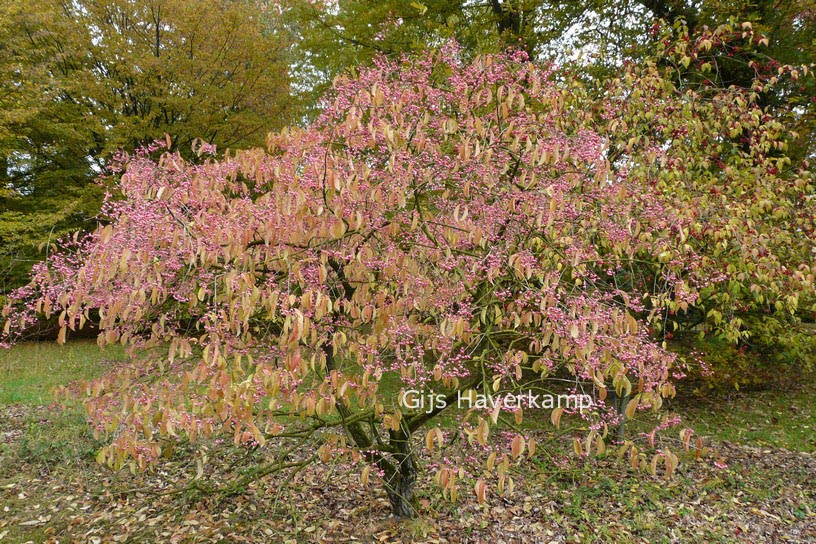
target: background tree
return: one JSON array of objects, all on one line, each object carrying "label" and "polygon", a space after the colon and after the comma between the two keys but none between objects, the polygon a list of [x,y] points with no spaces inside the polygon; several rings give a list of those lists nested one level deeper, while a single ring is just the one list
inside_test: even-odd
[{"label": "background tree", "polygon": [[[601,79],[608,77],[625,58],[641,58],[652,54],[653,26],[660,19],[672,24],[679,19],[684,20],[689,35],[694,36],[706,27],[714,28],[730,21],[751,22],[757,34],[763,34],[768,40],[764,47],[722,52],[718,74],[724,87],[733,84],[750,87],[754,72],[746,65],[752,60],[794,65],[809,64],[814,57],[814,15],[816,8],[812,0],[779,4],[770,0],[746,2],[725,2],[718,0],[699,2],[649,0],[570,2],[548,2],[543,0],[429,1],[407,2],[355,0],[329,3],[297,0],[286,0],[286,21],[292,31],[296,61],[295,70],[307,104],[313,104],[322,96],[335,75],[363,64],[368,65],[376,54],[396,55],[420,51],[451,38],[456,39],[471,57],[480,53],[501,51],[508,47],[522,48],[534,59],[563,61],[580,57],[583,69]],[[814,89],[811,82],[801,82],[795,86],[774,91],[777,104],[796,105],[807,110],[806,119],[812,119]]]},{"label": "background tree", "polygon": [[[705,259],[713,280],[693,307],[683,308],[669,302],[662,323],[654,323],[655,330],[668,339],[695,336],[708,357],[711,384],[734,386],[764,384],[786,367],[796,374],[812,368],[816,339],[807,324],[816,318],[816,293],[814,289],[814,218],[816,214],[816,185],[810,157],[804,151],[801,130],[808,131],[807,111],[796,100],[782,101],[787,89],[807,89],[813,85],[812,66],[784,66],[763,56],[765,36],[755,31],[749,22],[707,29],[691,40],[684,25],[664,26],[659,30],[659,63],[628,64],[621,79],[610,79],[603,92],[621,95],[631,85],[626,80],[653,81],[639,92],[628,94],[616,118],[598,118],[597,130],[609,139],[612,161],[635,175],[654,179],[653,186],[673,202],[675,211],[692,219],[688,241]],[[738,84],[726,74],[735,74],[735,66],[752,72],[751,80]],[[646,162],[631,161],[632,156],[647,157],[654,153]],[[667,149],[671,159],[656,151]],[[641,279],[651,281],[649,272]]]},{"label": "background tree", "polygon": [[165,0],[93,0],[74,2],[47,0],[41,2],[9,1],[0,6],[0,106],[0,175],[3,191],[0,195],[0,269],[4,270],[3,291],[19,284],[37,258],[37,245],[81,226],[92,228],[92,219],[99,207],[103,191],[92,183],[115,151],[133,149],[168,134],[187,157],[194,138],[200,138],[222,147],[248,147],[263,144],[267,132],[286,123],[289,117],[287,43],[275,29],[275,13],[265,11],[262,4],[247,0],[220,2]]},{"label": "background tree", "polygon": [[[771,81],[770,77],[782,75],[779,70],[786,66],[811,66],[816,58],[816,1],[786,2],[760,1],[730,3],[716,2],[704,4],[695,26],[689,25],[689,35],[699,34],[705,23],[712,29],[729,22],[733,28],[745,22],[750,23],[755,39],[751,42],[719,41],[713,49],[706,53],[713,69],[701,81],[714,80],[716,85],[724,87],[734,85],[758,92],[759,105],[793,129],[794,134],[788,153],[797,160],[812,157],[816,149],[816,123],[816,81],[812,78],[777,78]],[[761,88],[754,87],[757,73],[766,79]]]},{"label": "background tree", "polygon": [[[624,30],[633,21],[650,18],[638,2],[547,2],[540,0],[493,0],[482,2],[431,0],[418,2],[351,0],[336,3],[286,0],[281,4],[287,7],[285,18],[293,33],[296,63],[295,67],[306,104],[314,103],[321,97],[337,74],[361,65],[369,65],[375,56],[381,54],[396,56],[418,52],[438,45],[448,39],[454,39],[463,47],[463,54],[472,57],[480,53],[499,52],[511,47],[522,49],[532,57],[556,58],[568,48],[577,48],[592,43],[594,51],[605,50],[623,43],[628,46],[635,35],[630,29]],[[619,39],[624,32],[628,38]]]}]

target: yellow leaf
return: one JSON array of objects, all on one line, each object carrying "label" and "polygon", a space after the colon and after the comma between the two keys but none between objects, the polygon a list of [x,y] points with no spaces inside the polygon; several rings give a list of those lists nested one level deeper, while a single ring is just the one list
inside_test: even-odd
[{"label": "yellow leaf", "polygon": [[497,424],[500,411],[501,407],[501,403],[497,402],[496,403],[492,410],[490,414],[490,418],[494,425]]},{"label": "yellow leaf", "polygon": [[322,445],[318,450],[318,454],[320,458],[324,463],[328,463],[331,458],[331,448],[328,443]]},{"label": "yellow leaf", "polygon": [[434,437],[435,439],[434,432],[435,429],[432,429],[427,432],[425,439],[425,442],[426,448],[429,452],[433,451]]},{"label": "yellow leaf", "polygon": [[333,238],[338,239],[342,237],[345,233],[346,229],[345,223],[341,221],[335,221],[331,227],[330,232]]},{"label": "yellow leaf", "polygon": [[657,464],[661,457],[661,455],[657,454],[655,454],[652,459],[650,466],[650,472],[652,476],[655,476],[657,471]]},{"label": "yellow leaf", "polygon": [[511,453],[514,458],[518,458],[523,452],[525,447],[525,441],[520,435],[516,435],[513,439],[511,443]]},{"label": "yellow leaf", "polygon": [[601,436],[596,437],[596,455],[602,455],[605,453],[606,449],[605,442]]},{"label": "yellow leaf", "polygon": [[625,415],[628,419],[632,419],[634,416],[639,404],[639,395],[637,395],[629,401],[626,406],[625,411]]},{"label": "yellow leaf", "polygon": [[495,465],[496,456],[496,452],[491,452],[491,453],[488,458],[487,463],[487,467],[488,471],[492,471]]},{"label": "yellow leaf", "polygon": [[474,491],[476,495],[478,504],[484,504],[486,497],[486,484],[482,479],[478,479],[474,487]]},{"label": "yellow leaf", "polygon": [[579,456],[583,454],[583,449],[581,443],[581,442],[576,436],[573,440],[573,444],[574,452]]},{"label": "yellow leaf", "polygon": [[560,428],[560,421],[564,411],[563,407],[558,406],[551,413],[551,422],[556,428]]}]

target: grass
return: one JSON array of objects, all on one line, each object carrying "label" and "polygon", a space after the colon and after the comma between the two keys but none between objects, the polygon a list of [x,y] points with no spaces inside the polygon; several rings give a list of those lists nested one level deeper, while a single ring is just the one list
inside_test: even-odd
[{"label": "grass", "polygon": [[[669,409],[682,414],[685,425],[712,439],[751,446],[751,452],[730,446],[723,449],[729,465],[725,471],[687,461],[669,482],[634,472],[610,458],[575,460],[568,451],[552,451],[530,466],[515,502],[497,499],[489,510],[475,508],[466,499],[453,504],[441,500],[435,487],[417,490],[425,500],[425,516],[394,528],[394,535],[418,542],[437,539],[458,531],[482,540],[482,529],[494,525],[504,509],[520,520],[534,511],[554,530],[553,538],[561,532],[575,542],[661,542],[684,541],[739,542],[740,523],[753,523],[768,511],[781,517],[777,528],[816,519],[816,493],[809,482],[808,467],[797,468],[801,459],[789,454],[764,457],[765,450],[816,451],[816,407],[812,400],[816,387],[816,378],[809,376],[794,387],[732,395],[726,398],[686,398],[670,403]],[[95,377],[105,369],[106,361],[124,359],[121,349],[100,350],[93,342],[79,341],[60,346],[53,343],[29,343],[0,354],[0,513],[0,542],[44,542],[53,534],[73,534],[69,524],[93,518],[101,523],[101,532],[118,530],[129,519],[142,520],[141,510],[149,507],[158,525],[175,523],[184,528],[190,507],[202,508],[205,515],[218,511],[196,504],[156,503],[156,498],[119,498],[108,493],[113,483],[124,488],[150,487],[156,475],[137,476],[137,485],[126,471],[115,474],[93,462],[99,443],[92,438],[78,403],[60,411],[49,407],[52,387]],[[288,515],[266,503],[253,503],[260,498],[249,493],[249,498],[236,498],[230,523],[251,533],[262,523],[288,523],[290,542],[307,542],[315,540],[305,529],[324,528],[320,508],[293,507]],[[168,479],[190,472],[189,458],[169,461]],[[301,504],[303,491],[267,483],[267,488],[293,494],[285,504]],[[462,411],[452,408],[437,422],[448,429]],[[549,428],[549,413],[530,413],[530,422]],[[397,395],[392,383],[384,381],[382,388]],[[777,511],[771,508],[784,497],[786,502]],[[312,474],[314,485],[325,485]],[[359,523],[352,517],[349,528]],[[366,503],[363,495],[355,505]]]},{"label": "grass", "polygon": [[803,380],[795,384],[789,384],[762,391],[735,394],[728,398],[719,397],[687,398],[673,406],[683,414],[685,424],[700,433],[716,439],[765,447],[773,447],[804,452],[816,452],[816,411],[813,406],[816,393],[816,378],[813,374],[803,375]]},{"label": "grass", "polygon": [[117,346],[102,351],[93,340],[72,341],[60,347],[54,342],[34,342],[18,345],[9,350],[0,350],[0,405],[23,404],[30,406],[43,406],[52,403],[51,389],[59,385],[63,385],[76,380],[86,380],[99,375],[101,371],[101,362],[107,360],[120,360],[124,358],[123,350]]},{"label": "grass", "polygon": [[[0,481],[5,489],[15,485],[21,489],[18,493],[9,493],[2,499],[2,508],[8,515],[31,509],[33,500],[35,509],[30,523],[39,519],[58,518],[62,507],[56,497],[50,497],[26,482],[50,478],[59,481],[66,481],[99,468],[94,466],[94,457],[100,445],[92,436],[81,406],[74,401],[62,409],[51,407],[54,387],[99,376],[104,370],[106,362],[124,360],[122,348],[114,347],[102,351],[93,340],[76,340],[60,346],[54,342],[31,342],[18,345],[9,350],[0,351],[0,425],[6,432],[5,440],[0,440]],[[0,527],[0,541],[5,542],[42,542],[48,539],[45,525]],[[52,486],[51,493],[59,493]]]},{"label": "grass", "polygon": [[51,471],[60,468],[76,468],[77,464],[92,460],[99,445],[93,438],[81,407],[77,402],[70,403],[63,409],[49,408],[53,401],[52,388],[78,380],[87,380],[101,374],[107,361],[124,359],[122,348],[114,348],[103,351],[93,341],[81,340],[60,346],[55,343],[34,342],[18,345],[7,351],[0,351],[0,406],[8,406],[3,416],[5,425],[17,427],[13,431],[21,436],[11,444],[0,443],[0,477],[12,477],[20,463],[37,465],[41,470]]}]

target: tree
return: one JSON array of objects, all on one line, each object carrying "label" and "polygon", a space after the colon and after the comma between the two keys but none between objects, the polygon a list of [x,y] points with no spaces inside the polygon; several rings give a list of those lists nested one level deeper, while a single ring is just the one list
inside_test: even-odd
[{"label": "tree", "polygon": [[[811,369],[816,340],[802,322],[813,322],[816,315],[813,260],[816,207],[816,186],[810,157],[802,153],[803,109],[795,101],[784,104],[777,99],[788,89],[813,86],[812,65],[789,66],[768,59],[763,52],[768,39],[747,22],[707,29],[692,39],[681,23],[657,29],[658,61],[627,66],[622,76],[603,85],[604,92],[625,97],[613,117],[598,118],[597,130],[609,137],[611,157],[660,191],[676,212],[691,221],[686,237],[709,269],[711,280],[694,306],[684,309],[674,302],[664,306],[664,319],[652,325],[667,339],[685,332],[720,342],[710,360],[713,384],[736,386],[766,382],[769,376],[789,367],[797,373]],[[752,71],[740,85],[729,79],[737,59],[745,60],[740,69]],[[633,79],[642,82],[636,92],[627,93]],[[647,157],[652,149],[653,160],[631,162],[633,157]],[[654,275],[643,269],[642,280],[652,281]]]},{"label": "tree", "polygon": [[[620,418],[602,407],[608,391],[631,401],[620,405],[628,417],[645,408],[657,409],[674,390],[675,357],[650,338],[644,323],[663,307],[646,308],[643,296],[660,297],[653,285],[619,287],[618,280],[643,260],[654,264],[655,284],[675,303],[691,307],[697,300],[699,258],[684,240],[692,219],[679,215],[642,178],[611,167],[603,138],[591,128],[594,113],[613,106],[616,99],[574,108],[572,79],[527,61],[523,53],[462,61],[454,45],[419,58],[390,61],[383,58],[356,78],[339,80],[323,115],[305,130],[289,129],[269,138],[269,153],[252,151],[190,163],[174,152],[154,160],[147,149],[127,158],[118,168],[121,199],[109,198],[104,209],[111,222],[35,268],[33,284],[17,292],[5,309],[7,333],[25,326],[38,312],[59,316],[62,334],[83,326],[98,308],[101,345],[118,341],[153,354],[129,370],[119,369],[88,386],[87,409],[97,432],[110,440],[97,458],[114,467],[145,468],[167,452],[173,439],[195,441],[212,434],[227,434],[235,443],[269,448],[271,462],[254,473],[300,469],[307,463],[341,458],[362,465],[362,480],[380,474],[396,515],[415,514],[413,487],[419,471],[414,435],[425,432],[425,446],[439,454],[436,481],[452,500],[465,480],[482,500],[489,484],[512,493],[511,465],[536,452],[535,440],[514,426],[531,407],[508,401],[472,407],[453,435],[431,424],[458,397],[510,395],[549,386],[569,376],[577,393],[594,391],[598,405],[584,412],[573,405],[567,410],[590,420],[591,431],[574,445],[579,452],[606,450],[606,429]],[[620,445],[637,468],[664,462],[670,474],[678,460],[664,445],[650,464],[640,447],[625,439]],[[405,402],[413,390],[441,395],[430,409]],[[559,425],[564,409],[551,414]]]},{"label": "tree", "polygon": [[[580,54],[584,70],[595,79],[602,80],[612,76],[625,59],[639,60],[654,55],[654,26],[659,19],[671,24],[682,21],[691,37],[724,24],[752,23],[757,36],[764,35],[768,41],[763,45],[720,51],[717,75],[724,87],[733,84],[749,88],[755,75],[747,63],[790,65],[810,64],[814,56],[814,1],[781,3],[768,0],[745,2],[723,2],[719,0],[700,2],[648,0],[572,2],[548,2],[541,0],[440,1],[400,2],[385,0],[373,3],[359,0],[336,2],[284,0],[286,24],[293,34],[294,66],[306,104],[313,106],[337,74],[370,62],[379,53],[393,56],[420,51],[451,38],[458,40],[467,56],[500,52],[509,47],[522,48],[534,59],[566,61]],[[801,158],[813,153],[812,126],[816,86],[809,80],[770,89],[763,98],[763,104],[802,110],[798,118]]]},{"label": "tree", "polygon": [[80,227],[92,229],[104,191],[92,182],[115,152],[143,145],[169,134],[188,159],[191,142],[198,137],[223,148],[262,146],[268,131],[286,125],[289,117],[287,43],[274,26],[277,15],[263,11],[261,4],[248,0],[217,2],[166,0],[94,0],[71,2],[48,0],[38,3],[7,1],[0,10],[0,87],[0,179],[4,192],[0,197],[1,269],[11,268],[9,285],[0,285],[4,293],[26,276],[33,260],[38,260],[37,246]]},{"label": "tree", "polygon": [[[360,65],[369,65],[376,56],[383,54],[397,58],[402,54],[416,53],[454,38],[470,58],[483,53],[499,53],[510,47],[524,50],[533,58],[556,58],[568,50],[592,44],[592,50],[607,51],[632,44],[637,35],[645,36],[644,29],[652,19],[640,2],[565,2],[551,3],[540,0],[492,0],[484,2],[433,0],[418,2],[352,0],[340,2],[284,0],[286,25],[292,30],[296,63],[294,67],[306,105],[314,104],[324,93],[335,76]],[[637,31],[632,31],[633,19],[645,21]]]},{"label": "tree", "polygon": [[[758,71],[767,78],[787,66],[812,66],[816,53],[816,27],[815,23],[816,3],[812,0],[790,3],[781,3],[764,0],[751,2],[741,2],[734,6],[713,2],[703,10],[701,20],[713,28],[725,23],[735,26],[744,22],[751,23],[755,38],[752,44],[737,44],[726,41],[727,46],[713,49],[719,54],[715,64],[716,72],[709,74],[709,79],[715,75],[719,77],[723,86],[735,85],[751,89]],[[816,82],[813,77],[778,78],[774,83],[759,89],[759,103],[766,111],[791,127],[798,135],[792,139],[788,152],[793,158],[801,160],[812,156],[816,149],[814,122],[816,115]],[[692,27],[689,34],[697,34],[701,29]]]}]

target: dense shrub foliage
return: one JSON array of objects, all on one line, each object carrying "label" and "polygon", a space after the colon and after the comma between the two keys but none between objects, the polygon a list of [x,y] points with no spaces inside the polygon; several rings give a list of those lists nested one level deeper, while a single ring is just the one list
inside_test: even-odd
[{"label": "dense shrub foliage", "polygon": [[[814,284],[816,185],[810,159],[799,152],[805,143],[790,127],[800,126],[807,110],[793,103],[779,103],[776,89],[813,83],[810,68],[783,66],[757,52],[768,40],[753,31],[750,24],[723,26],[690,39],[683,31],[664,29],[656,63],[628,67],[607,93],[626,97],[618,116],[602,129],[618,159],[643,185],[654,188],[689,225],[681,234],[703,261],[708,280],[692,308],[681,307],[677,302],[661,301],[663,316],[652,327],[665,338],[696,336],[697,346],[712,354],[709,379],[714,384],[734,386],[768,378],[768,369],[785,365],[810,369],[816,350],[816,337],[808,326],[816,316]],[[722,86],[720,64],[745,62],[747,86]],[[655,281],[648,267],[640,271],[645,281]]]}]

